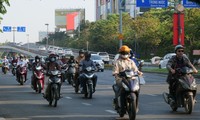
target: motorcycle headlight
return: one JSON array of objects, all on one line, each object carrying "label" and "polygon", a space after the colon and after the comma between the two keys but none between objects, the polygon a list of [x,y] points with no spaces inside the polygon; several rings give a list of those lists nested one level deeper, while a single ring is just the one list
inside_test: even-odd
[{"label": "motorcycle headlight", "polygon": [[129,90],[128,86],[124,83],[122,81],[122,85],[123,87],[126,91],[130,91]]}]

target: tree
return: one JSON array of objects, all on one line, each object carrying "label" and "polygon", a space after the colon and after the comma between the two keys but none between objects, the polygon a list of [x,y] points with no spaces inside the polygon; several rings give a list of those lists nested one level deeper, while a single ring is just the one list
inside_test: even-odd
[{"label": "tree", "polygon": [[[1,16],[2,15],[4,15],[7,11],[5,5],[10,6],[9,0],[1,0],[0,2],[0,24],[2,19],[3,19]],[[0,31],[1,31],[1,30],[0,29]]]}]

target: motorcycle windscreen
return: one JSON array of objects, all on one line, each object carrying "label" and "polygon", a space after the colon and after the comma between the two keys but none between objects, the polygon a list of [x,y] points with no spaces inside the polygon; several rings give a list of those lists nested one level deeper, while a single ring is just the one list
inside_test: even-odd
[{"label": "motorcycle windscreen", "polygon": [[196,82],[193,76],[191,75],[186,75],[184,76],[180,79],[179,80],[183,88],[187,90],[187,89],[191,90],[195,90],[196,88]]}]

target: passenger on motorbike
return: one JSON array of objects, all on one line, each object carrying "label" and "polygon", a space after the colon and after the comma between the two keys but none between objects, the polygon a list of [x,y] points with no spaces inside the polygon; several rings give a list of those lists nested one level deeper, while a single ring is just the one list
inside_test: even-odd
[{"label": "passenger on motorbike", "polygon": [[[53,53],[52,52],[49,56],[49,61],[46,66],[47,76],[51,75],[50,74],[49,75],[50,71],[57,70],[61,71],[61,66],[56,62],[57,60],[56,61],[57,55]],[[44,98],[47,98],[50,88],[50,87],[48,84],[47,87],[45,91]]]},{"label": "passenger on motorbike", "polygon": [[[20,65],[22,67],[26,67],[26,69],[28,65],[26,60],[24,60],[24,56],[22,55],[21,54],[17,63],[16,77],[17,80],[19,80],[19,71]],[[27,80],[27,71],[25,74],[25,83]]]},{"label": "passenger on motorbike", "polygon": [[136,57],[135,58],[135,53],[134,55],[132,48],[130,51],[130,57],[129,58],[134,61],[136,66],[139,67],[139,63]]},{"label": "passenger on motorbike", "polygon": [[[75,67],[79,64],[78,63],[75,59],[73,55],[72,54],[67,62],[68,67],[69,67],[73,67],[69,65],[75,64],[74,68]],[[70,74],[67,74],[67,78],[71,77],[70,76]],[[74,83],[76,79],[75,80],[75,76],[73,79]],[[68,69],[69,72],[69,68]],[[73,86],[75,86],[74,84]]]},{"label": "passenger on motorbike", "polygon": [[14,56],[12,62],[11,60],[12,66],[15,62],[17,65],[18,60],[16,56]]},{"label": "passenger on motorbike", "polygon": [[[96,67],[94,63],[90,58],[91,58],[91,54],[89,52],[85,52],[84,56],[85,54],[85,60],[82,60],[80,64],[81,67],[80,70],[81,73],[84,73],[87,67],[92,67],[94,70],[95,72],[96,68]],[[87,78],[82,74],[80,74],[79,78],[81,85],[83,88],[82,92],[84,93],[85,90],[86,92],[86,82]],[[92,79],[93,83],[93,92],[95,92],[95,89],[97,81],[97,75],[94,75]]]},{"label": "passenger on motorbike", "polygon": [[[130,54],[130,48],[128,46],[124,45],[120,47],[119,52],[120,55],[118,60],[115,63],[113,69],[113,75],[115,78],[116,85],[120,90],[122,87],[122,79],[119,75],[119,73],[125,71],[126,69],[130,69],[134,71],[135,72],[136,72],[140,75],[144,74],[143,73],[139,71],[135,63],[129,58]],[[115,94],[115,96],[114,100],[115,108],[118,108],[119,107],[117,103],[117,99],[118,95],[120,95],[121,106],[122,107],[124,107],[125,101],[124,102],[125,98],[125,94],[124,96],[123,92],[117,91],[120,93],[116,93],[114,90]],[[123,110],[125,109],[123,108],[121,109]],[[126,111],[122,111],[124,112]],[[138,99],[138,96],[137,97]]]},{"label": "passenger on motorbike", "polygon": [[176,80],[176,78],[174,76],[176,72],[177,67],[178,68],[187,67],[185,66],[192,68],[194,73],[197,73],[198,71],[193,65],[190,61],[188,57],[184,54],[184,47],[182,45],[179,45],[175,46],[175,51],[176,55],[171,58],[168,62],[166,66],[169,71],[167,79],[167,83],[169,84],[169,96],[167,97],[172,97],[174,94],[175,87],[174,89],[173,85]]}]

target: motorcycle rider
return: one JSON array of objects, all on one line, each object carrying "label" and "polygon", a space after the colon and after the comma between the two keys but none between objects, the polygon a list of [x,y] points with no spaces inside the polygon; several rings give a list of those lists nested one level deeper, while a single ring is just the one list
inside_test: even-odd
[{"label": "motorcycle rider", "polygon": [[[85,52],[84,56],[85,54],[85,60],[82,60],[80,64],[81,66],[81,70],[80,68],[81,71],[79,72],[83,73],[84,72],[86,68],[91,66],[95,71],[96,67],[94,63],[90,58],[91,58],[91,54],[89,52]],[[85,90],[86,92],[86,82],[87,78],[82,74],[80,74],[79,78],[81,85],[83,88],[82,92],[83,94]],[[93,83],[93,92],[95,92],[95,89],[97,81],[97,75],[94,75],[92,79]]]},{"label": "motorcycle rider", "polygon": [[[35,56],[35,59],[32,65],[32,67],[33,73],[31,79],[32,77],[32,81],[31,82],[33,83],[31,84],[35,86],[34,87],[36,86],[34,84],[36,83],[35,79],[36,81],[36,78],[34,78],[34,71],[36,70],[36,66],[40,66],[44,69],[42,70],[46,69],[46,66],[41,62],[41,58],[39,56]],[[44,82],[43,80],[43,84],[44,86]]]},{"label": "motorcycle rider", "polygon": [[136,66],[139,68],[139,63],[136,57],[135,56],[135,55],[132,49],[130,51],[130,57],[129,58],[134,61]]},{"label": "motorcycle rider", "polygon": [[[128,46],[124,45],[120,47],[119,52],[120,55],[118,60],[115,63],[113,69],[113,73],[112,73],[115,78],[116,86],[116,87],[120,89],[122,86],[122,79],[119,75],[120,72],[122,72],[127,69],[131,69],[135,72],[136,72],[140,75],[144,74],[143,73],[139,71],[135,63],[129,58],[130,52],[130,48]],[[115,93],[115,97],[113,102],[114,102],[116,110],[119,107],[117,103],[117,98],[120,93],[121,98],[120,96],[120,98],[122,110],[124,110],[124,108],[123,108],[125,103],[124,99],[125,96],[122,91],[121,93],[119,89],[118,93],[114,91]],[[138,94],[137,97],[138,99]],[[126,111],[121,111],[124,112]],[[138,100],[137,101],[138,103]]]},{"label": "motorcycle rider", "polygon": [[[53,53],[52,52],[49,56],[49,61],[46,66],[47,76],[49,76],[49,72],[54,70],[58,70],[61,71],[61,67],[58,63],[56,59],[57,59],[57,55]],[[48,84],[47,87],[45,91],[45,94],[42,96],[47,99],[48,94],[50,89],[50,87]]]},{"label": "motorcycle rider", "polygon": [[[9,59],[8,61],[7,56],[4,56],[4,58],[2,62],[4,66],[5,65],[8,64],[9,66]],[[5,69],[3,66],[2,69],[2,71],[5,71],[3,69]]]},{"label": "motorcycle rider", "polygon": [[185,66],[192,68],[194,73],[198,73],[198,71],[193,65],[190,61],[188,57],[184,54],[184,47],[181,45],[176,45],[175,47],[175,51],[176,55],[174,56],[172,56],[172,57],[168,62],[166,66],[169,72],[168,74],[167,81],[168,85],[169,83],[169,93],[168,97],[172,97],[174,95],[174,91],[175,87],[174,89],[173,85],[176,80],[176,78],[174,78],[175,72],[176,74],[176,69],[178,68],[187,67]]},{"label": "motorcycle rider", "polygon": [[14,70],[14,64],[18,65],[17,64],[18,60],[16,56],[14,56],[11,62],[12,66],[12,70]]},{"label": "motorcycle rider", "polygon": [[[67,65],[70,66],[70,64],[74,63],[76,67],[77,64],[78,66],[78,63],[75,59],[73,55],[72,54],[67,62]],[[75,83],[76,78],[75,80],[75,76],[73,80]],[[67,74],[67,77],[69,77],[69,74]],[[74,84],[73,86],[75,86]]]},{"label": "motorcycle rider", "polygon": [[84,53],[86,52],[82,49],[80,51],[79,49],[79,54],[75,59],[77,64],[76,67],[75,80],[78,80],[79,82],[78,78],[80,74],[79,65],[81,61],[85,59]]},{"label": "motorcycle rider", "polygon": [[[16,77],[17,80],[19,80],[19,69],[20,65],[23,67],[27,67],[28,65],[27,66],[27,62],[28,61],[24,60],[24,56],[22,55],[21,54],[17,63]],[[27,71],[25,74],[25,83],[27,80]]]}]

